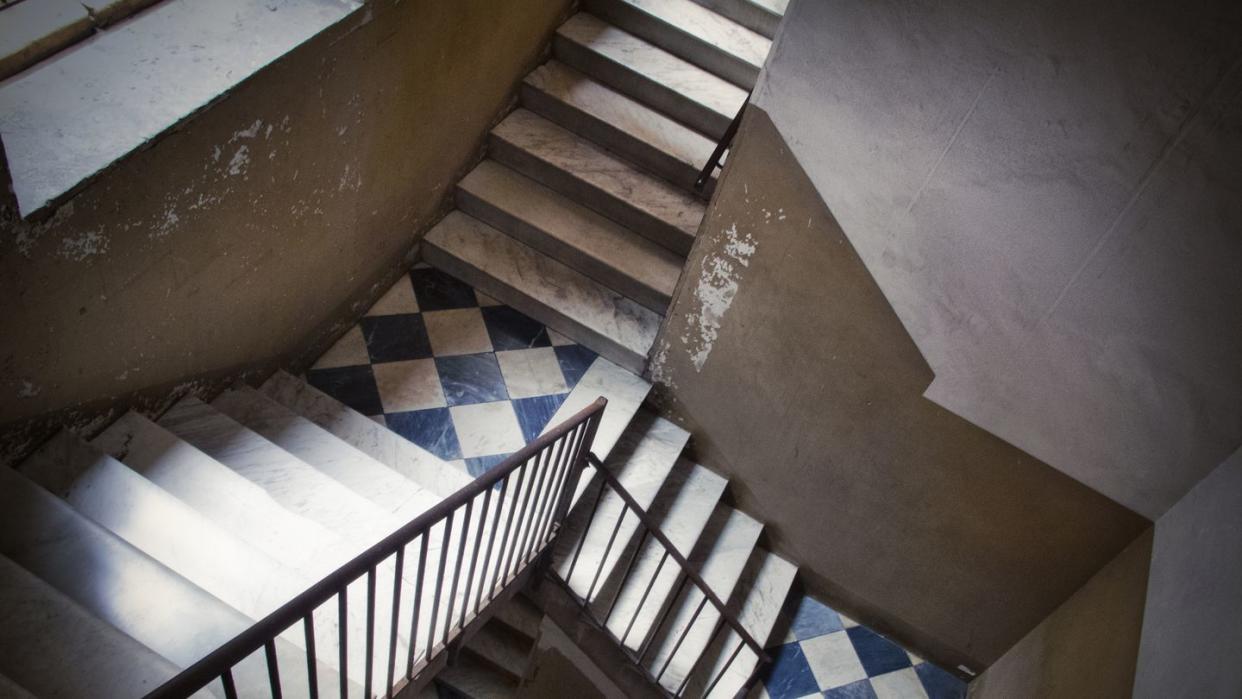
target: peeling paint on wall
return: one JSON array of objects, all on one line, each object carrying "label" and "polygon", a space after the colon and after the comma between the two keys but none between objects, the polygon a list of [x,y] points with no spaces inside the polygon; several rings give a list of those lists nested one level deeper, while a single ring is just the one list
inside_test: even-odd
[{"label": "peeling paint on wall", "polygon": [[93,256],[106,253],[108,247],[109,239],[97,231],[88,231],[73,237],[66,237],[62,239],[59,254],[63,258],[78,262]]},{"label": "peeling paint on wall", "polygon": [[739,289],[739,269],[749,266],[749,261],[757,249],[757,243],[752,235],[739,233],[735,223],[723,231],[725,240],[720,252],[706,255],[701,262],[699,281],[693,292],[694,309],[685,316],[690,329],[681,338],[686,345],[696,372],[700,372],[710,355],[724,316],[729,309]]}]

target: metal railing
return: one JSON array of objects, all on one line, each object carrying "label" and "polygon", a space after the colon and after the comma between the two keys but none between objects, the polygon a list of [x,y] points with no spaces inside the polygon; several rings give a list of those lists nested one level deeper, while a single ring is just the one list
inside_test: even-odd
[{"label": "metal railing", "polygon": [[[263,663],[271,696],[281,697],[291,676],[296,675],[294,693],[318,699],[320,692],[371,697],[376,681],[385,681],[377,694],[392,697],[458,647],[470,630],[486,620],[488,604],[516,589],[562,527],[607,401],[602,398],[505,459],[502,463],[385,538],[146,696],[154,698],[187,697],[217,683],[227,699],[238,696],[235,672],[244,663]],[[286,668],[286,682],[282,684],[278,645],[295,638],[305,651],[306,667]],[[350,638],[351,602],[365,594],[365,639]],[[377,605],[391,620],[387,631],[377,639]],[[336,634],[316,630],[316,621],[335,623]],[[362,690],[349,675],[361,668]],[[337,675],[322,689],[319,674]],[[326,642],[336,646],[334,654],[322,645]],[[414,566],[406,566],[409,555],[415,556]],[[399,676],[399,658],[405,668]]]},{"label": "metal railing", "polygon": [[[574,548],[568,571],[562,577],[550,571],[551,575],[572,598],[591,622],[606,633],[635,665],[668,696],[711,696],[745,647],[756,656],[756,665],[732,696],[744,697],[758,680],[762,670],[771,660],[759,642],[742,625],[735,610],[718,597],[694,568],[669,540],[649,513],[640,506],[614,475],[592,453],[586,458],[601,480],[584,529]],[[573,590],[574,571],[601,504],[609,490],[621,499],[622,509],[616,520],[585,596]],[[622,591],[635,573],[635,565],[649,544],[658,548],[659,562],[646,582],[644,591],[619,636],[610,626]],[[698,654],[673,690],[661,682],[708,604],[717,616]],[[636,651],[625,644],[671,558],[675,566],[676,588],[662,601],[651,626]],[[628,562],[618,578],[613,573],[606,594],[600,580],[624,522],[630,514],[636,519],[636,544],[620,542],[622,554],[629,549]],[[690,618],[679,631],[672,628],[669,617],[680,601],[691,599],[691,589],[701,596]],[[671,639],[675,633],[677,637],[663,661],[650,656],[657,639]],[[715,668],[707,668],[703,663],[709,656],[725,660]],[[720,633],[730,631],[734,638]]]},{"label": "metal railing", "polygon": [[744,112],[751,98],[751,93],[748,93],[746,98],[725,131],[700,173],[694,184],[694,189],[699,192],[703,191],[715,170],[722,168],[721,162],[725,153],[730,147],[740,127]]}]

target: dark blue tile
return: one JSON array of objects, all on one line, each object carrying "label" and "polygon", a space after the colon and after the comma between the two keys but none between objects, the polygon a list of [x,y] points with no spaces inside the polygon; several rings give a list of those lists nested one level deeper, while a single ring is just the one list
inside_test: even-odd
[{"label": "dark blue tile", "polygon": [[371,361],[377,363],[427,358],[433,355],[424,322],[420,314],[401,314],[394,315],[367,317],[362,318],[359,323],[365,340]]},{"label": "dark blue tile", "polygon": [[578,382],[597,356],[594,352],[580,345],[555,346],[555,352],[568,389],[572,389]]},{"label": "dark blue tile", "polygon": [[495,351],[502,351],[551,346],[551,341],[544,326],[536,321],[507,306],[491,306],[481,308],[482,315]]},{"label": "dark blue tile", "polygon": [[846,631],[868,676],[873,677],[910,666],[910,659],[906,652],[897,645],[862,626],[855,626]]},{"label": "dark blue tile", "polygon": [[490,456],[474,457],[465,459],[466,466],[470,474],[476,478],[486,473],[496,466],[503,462],[509,455],[507,454],[499,454]]},{"label": "dark blue tile", "polygon": [[878,699],[876,694],[869,680],[861,680],[843,686],[827,690],[822,695],[827,699]]},{"label": "dark blue tile", "polygon": [[386,414],[385,419],[389,428],[443,460],[455,460],[461,458],[461,450],[448,408],[435,408],[433,409]]},{"label": "dark blue tile", "polygon": [[541,434],[568,394],[566,393],[517,399],[512,402],[524,439],[528,442],[532,441]]},{"label": "dark blue tile", "polygon": [[310,385],[326,393],[347,406],[365,415],[372,416],[383,412],[382,405],[370,365],[337,368],[311,370],[307,372],[307,380]]},{"label": "dark blue tile", "polygon": [[922,663],[914,668],[930,699],[962,699],[966,696],[967,686],[966,682],[938,667],[930,663]]},{"label": "dark blue tile", "polygon": [[434,359],[448,406],[452,406],[508,400],[506,385],[494,354],[490,353],[441,357]]},{"label": "dark blue tile", "polygon": [[842,630],[843,626],[839,616],[835,611],[808,595],[804,595],[800,598],[791,623],[790,630],[799,641]]},{"label": "dark blue tile", "polygon": [[429,311],[474,307],[479,306],[472,287],[436,269],[425,268],[412,270],[409,274],[420,310]]},{"label": "dark blue tile", "polygon": [[817,693],[819,686],[799,644],[791,643],[768,650],[773,660],[764,673],[763,684],[772,699],[791,699]]}]

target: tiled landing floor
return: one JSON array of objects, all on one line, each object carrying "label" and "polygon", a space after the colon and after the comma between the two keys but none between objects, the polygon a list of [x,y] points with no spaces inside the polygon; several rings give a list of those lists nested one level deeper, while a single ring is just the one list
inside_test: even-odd
[{"label": "tiled landing floor", "polygon": [[899,646],[809,596],[804,596],[791,602],[786,611],[787,636],[768,648],[774,662],[765,675],[759,696],[774,699],[793,699],[812,696],[840,699],[960,699],[966,695],[966,684],[958,678],[906,651]]},{"label": "tiled landing floor", "polygon": [[448,275],[419,264],[390,289],[361,320],[318,360],[307,374],[308,382],[358,411],[373,418],[427,450],[477,477],[541,433],[564,399],[596,357],[594,353]]}]

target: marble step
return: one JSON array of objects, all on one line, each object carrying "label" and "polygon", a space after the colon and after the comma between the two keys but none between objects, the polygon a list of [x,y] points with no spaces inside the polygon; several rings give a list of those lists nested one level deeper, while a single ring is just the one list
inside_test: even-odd
[{"label": "marble step", "polygon": [[731,121],[748,97],[746,91],[686,61],[588,13],[577,13],[559,27],[554,38],[554,54],[557,59],[608,86],[641,102],[717,141],[722,138]]},{"label": "marble step", "polygon": [[[740,592],[729,605],[737,612],[739,621],[758,643],[768,647],[779,614],[791,590],[798,569],[795,565],[774,554],[761,549],[748,563],[738,587]],[[718,683],[707,696],[723,699],[735,696],[752,674],[759,661],[758,655],[744,645],[731,662],[730,657],[742,642],[740,636],[731,630],[715,639],[704,655],[711,661],[704,661],[687,684],[687,695],[704,696],[713,680]],[[715,677],[727,667],[724,674],[717,682]]]},{"label": "marble step", "polygon": [[[715,142],[638,101],[624,95],[553,59],[526,75],[521,90],[521,99],[523,106],[620,155],[629,161],[691,192],[695,181],[716,146]],[[714,175],[704,191],[704,196],[710,196],[715,184]]]},{"label": "marble step", "polygon": [[768,39],[773,39],[787,8],[788,0],[693,0],[697,3]]},{"label": "marble step", "polygon": [[400,520],[409,521],[441,502],[439,497],[288,408],[243,383],[226,390],[211,402],[211,406],[257,433],[293,456],[315,468]]},{"label": "marble step", "polygon": [[428,263],[458,278],[636,373],[643,371],[661,321],[659,315],[484,223],[455,210],[432,228],[423,241],[423,255]]},{"label": "marble step", "polygon": [[436,682],[454,692],[469,699],[511,699],[517,695],[519,684],[508,675],[469,653],[462,653],[455,664],[448,666],[436,676]]},{"label": "marble step", "polygon": [[491,620],[466,642],[465,647],[469,652],[493,667],[509,676],[513,681],[519,681],[524,677],[530,653],[533,647],[533,641],[505,625]]},{"label": "marble step", "polygon": [[519,108],[506,117],[490,134],[489,156],[513,169],[553,189],[684,257],[688,255],[705,211],[704,203],[693,195],[663,180],[640,171],[608,151],[531,111]]},{"label": "marble step", "polygon": [[304,417],[348,444],[390,468],[430,492],[442,497],[450,495],[472,482],[472,477],[383,426],[355,411],[303,381],[283,371],[278,371],[259,388],[265,395]]},{"label": "marble step", "polygon": [[[595,600],[602,581],[607,581],[622,559],[622,554],[639,528],[638,519],[610,486],[601,497],[596,497],[601,479],[597,478],[567,521],[563,534],[558,537],[552,567],[579,597]],[[621,437],[616,448],[604,463],[640,507],[647,510],[665,484],[689,438],[689,433],[667,420],[645,411],[639,411]]]},{"label": "marble step", "polygon": [[690,0],[584,0],[583,9],[680,57],[744,89],[753,88],[771,45],[770,40]]},{"label": "marble step", "polygon": [[483,161],[458,183],[456,200],[459,209],[660,314],[668,309],[684,260],[668,250],[490,158]]},{"label": "marble step", "polygon": [[520,634],[533,643],[538,637],[543,616],[542,611],[523,596],[519,594],[497,608],[493,620],[507,626],[512,630]]},{"label": "marble step", "polygon": [[[188,667],[250,626],[253,621],[82,516],[15,470],[0,467],[0,552],[60,591],[89,612],[177,666]],[[305,653],[278,638],[277,651],[283,681],[291,694],[307,692]],[[259,652],[234,667],[235,682],[241,695],[266,694],[269,686],[265,661]],[[334,670],[321,664],[317,671],[323,685],[338,686]]]},{"label": "marble step", "polygon": [[[676,691],[713,639],[716,624],[722,617],[709,601],[695,617],[695,613],[705,596],[694,585],[687,585],[672,605],[672,611],[656,631],[652,643],[653,651],[648,654],[648,666],[659,678],[660,684],[671,691]],[[763,526],[745,513],[722,505],[712,514],[699,545],[687,560],[717,597],[728,604],[737,590],[748,561],[758,554],[757,543]]]},{"label": "marble step", "polygon": [[550,420],[545,432],[564,422],[602,396],[608,400],[593,442],[592,451],[601,461],[607,461],[641,407],[652,387],[652,383],[600,356],[593,362]]},{"label": "marble step", "polygon": [[[20,472],[67,502],[77,511],[226,604],[255,620],[263,618],[317,582],[288,567],[281,565],[142,476],[68,432],[62,430],[19,466]],[[336,643],[338,618],[333,609],[316,614],[316,631],[321,648]],[[352,656],[351,674],[360,678],[366,662],[360,647]],[[298,628],[281,635],[292,644],[304,648],[304,634]],[[366,630],[362,624],[354,624],[349,630],[359,638]],[[324,657],[325,664],[338,667],[337,657]]]},{"label": "marble step", "polygon": [[[626,555],[635,557],[629,578],[622,582],[612,613],[607,622],[608,629],[630,649],[637,651],[651,634],[653,625],[672,594],[680,578],[679,567],[660,542],[649,537],[636,552],[631,548]],[[712,514],[717,508],[727,484],[725,479],[701,466],[682,459],[671,474],[665,488],[651,506],[650,515],[660,523],[661,531],[682,556],[689,557],[701,538]]]},{"label": "marble step", "polygon": [[76,698],[144,696],[177,674],[179,668],[88,612],[34,575],[6,557],[0,556],[0,668],[0,697],[10,698],[39,696]]}]

